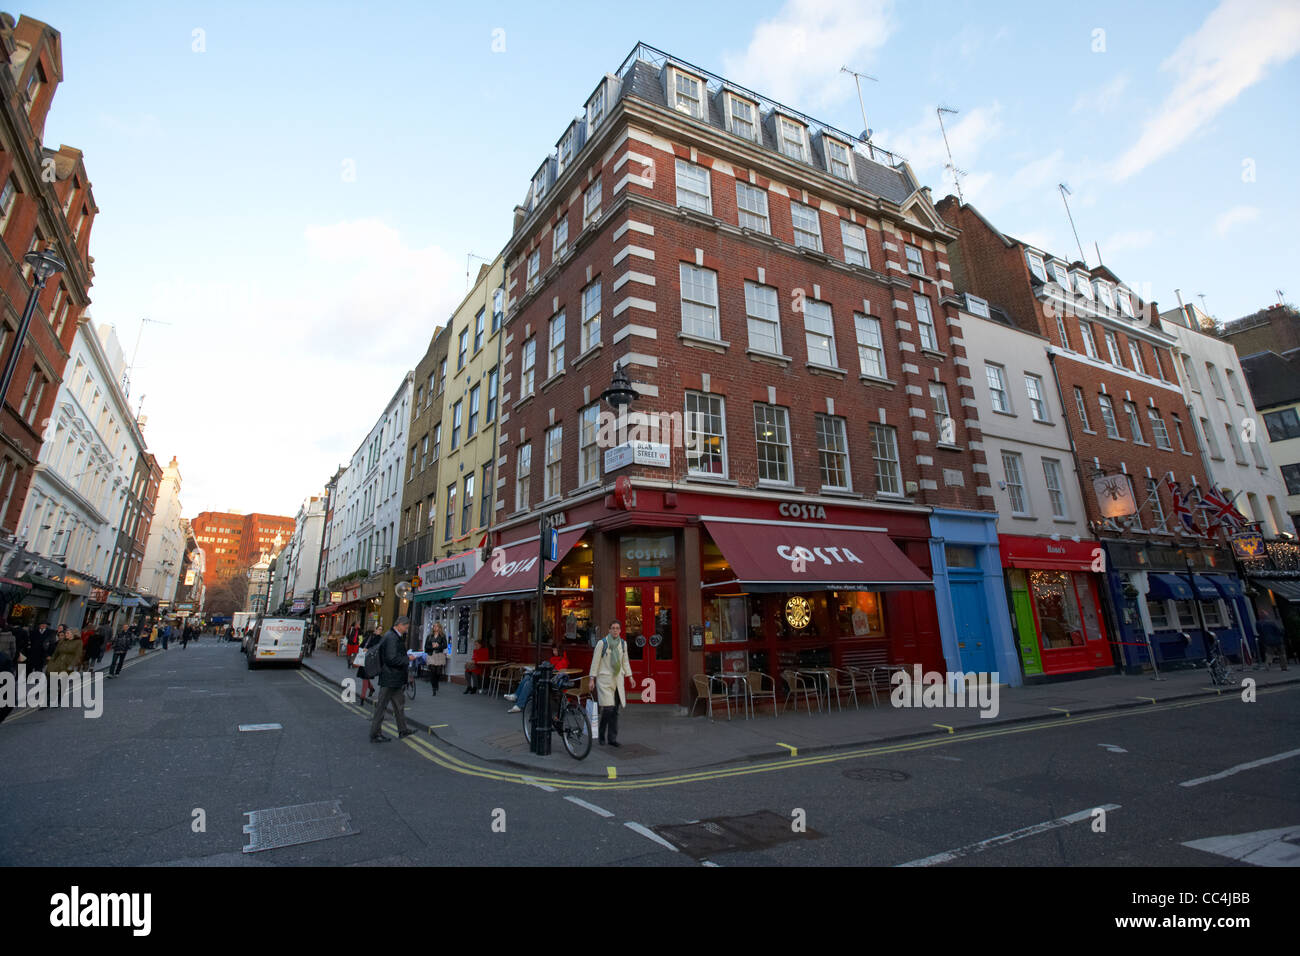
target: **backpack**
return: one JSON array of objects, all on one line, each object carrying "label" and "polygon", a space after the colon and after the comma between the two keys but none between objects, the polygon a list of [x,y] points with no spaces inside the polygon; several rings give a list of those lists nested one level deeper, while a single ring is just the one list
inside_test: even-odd
[{"label": "backpack", "polygon": [[377,678],[382,670],[382,662],[381,649],[384,639],[380,639],[366,650],[361,669],[363,677],[368,680]]}]

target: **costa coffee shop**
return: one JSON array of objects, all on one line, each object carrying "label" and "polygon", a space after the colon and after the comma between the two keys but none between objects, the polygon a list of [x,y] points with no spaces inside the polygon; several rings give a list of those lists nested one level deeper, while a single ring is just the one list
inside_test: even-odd
[{"label": "costa coffee shop", "polygon": [[999,545],[1020,652],[1022,670],[1026,678],[1082,673],[1116,667],[1101,599],[1104,588],[1104,577],[1092,569],[1098,565],[1099,543],[1092,540],[1054,539],[1034,536],[999,535]]},{"label": "costa coffee shop", "polygon": [[[722,493],[641,488],[572,507],[562,515],[557,562],[545,561],[542,571],[546,585],[543,612],[546,639],[559,634],[573,667],[589,667],[592,647],[615,619],[622,624],[637,685],[654,692],[654,703],[688,703],[692,674],[759,669],[776,677],[784,667],[883,663],[920,664],[927,670],[945,670],[930,565],[928,508],[905,509],[808,503]],[[533,603],[540,559],[536,531],[529,536],[507,540],[455,598],[478,600],[494,658],[532,660]]]}]

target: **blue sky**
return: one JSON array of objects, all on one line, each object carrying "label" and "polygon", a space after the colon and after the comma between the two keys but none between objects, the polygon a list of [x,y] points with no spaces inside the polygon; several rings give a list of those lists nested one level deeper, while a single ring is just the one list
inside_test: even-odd
[{"label": "blue sky", "polygon": [[466,254],[491,257],[502,245],[529,178],[596,84],[641,40],[849,131],[862,128],[857,95],[841,64],[879,77],[863,86],[875,143],[906,156],[938,199],[952,190],[934,110],[941,103],[960,110],[947,127],[967,198],[1009,234],[1078,257],[1056,184],[1065,181],[1089,262],[1097,242],[1107,265],[1165,308],[1175,306],[1174,289],[1226,320],[1274,302],[1277,287],[1297,298],[1295,222],[1300,221],[1300,144],[1295,103],[1300,90],[1300,5],[1291,0],[1064,5],[802,0],[748,3],[651,4],[33,3],[8,9],[46,21],[63,33],[64,77],[46,128],[46,142],[82,148],[100,211],[90,243],[96,271],[91,316],[116,327],[129,356],[143,317],[170,324],[145,326],[132,391],[143,404],[151,450],[163,461],[180,457],[185,513],[224,508],[292,513],[351,453],[466,289]]}]

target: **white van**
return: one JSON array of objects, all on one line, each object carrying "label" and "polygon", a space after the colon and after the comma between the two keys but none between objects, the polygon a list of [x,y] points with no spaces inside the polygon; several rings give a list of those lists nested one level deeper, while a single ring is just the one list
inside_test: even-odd
[{"label": "white van", "polygon": [[274,618],[261,620],[255,627],[246,652],[248,668],[252,669],[262,663],[286,662],[301,666],[305,651],[305,618]]}]

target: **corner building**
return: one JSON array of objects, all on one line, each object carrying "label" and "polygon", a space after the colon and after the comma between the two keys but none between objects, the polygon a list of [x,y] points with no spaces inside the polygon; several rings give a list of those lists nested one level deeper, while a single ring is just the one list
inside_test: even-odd
[{"label": "corner building", "polygon": [[[496,658],[530,658],[540,514],[560,524],[558,563],[546,562],[545,631],[563,638],[574,666],[586,666],[592,645],[615,619],[623,624],[637,681],[659,703],[689,703],[694,674],[760,670],[776,677],[799,667],[919,664],[927,670],[996,670],[1019,679],[1002,590],[991,492],[945,250],[957,233],[943,224],[905,163],[786,107],[641,44],[614,75],[606,76],[535,175],[505,251],[507,294],[494,544],[506,557],[486,564],[456,595],[480,600],[484,631]],[[601,400],[617,365],[625,369],[637,393],[629,411],[668,426],[647,443],[629,443],[601,428]],[[967,587],[949,589],[950,574]]]}]

